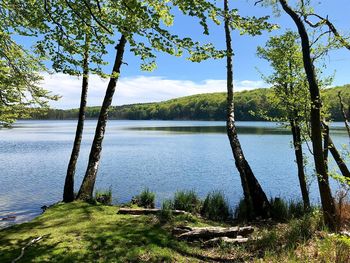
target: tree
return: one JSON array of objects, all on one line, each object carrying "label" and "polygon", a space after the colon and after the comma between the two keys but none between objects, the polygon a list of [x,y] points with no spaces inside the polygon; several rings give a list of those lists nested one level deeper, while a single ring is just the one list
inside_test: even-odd
[{"label": "tree", "polygon": [[107,20],[105,28],[109,27],[122,35],[116,48],[116,55],[111,76],[100,112],[94,138],[90,152],[88,166],[80,189],[77,198],[83,200],[87,200],[92,198],[93,191],[102,150],[102,144],[104,137],[109,109],[115,92],[117,81],[120,75],[120,71],[126,44],[128,41],[135,55],[140,56],[144,62],[140,67],[145,70],[151,70],[155,68],[155,51],[160,51],[177,56],[181,56],[184,51],[188,51],[191,55],[190,59],[194,62],[207,57],[215,51],[211,45],[205,45],[201,47],[189,38],[180,38],[176,35],[171,34],[168,30],[162,28],[162,23],[169,27],[173,22],[173,17],[170,13],[170,8],[166,1],[155,2],[153,1],[147,1],[147,6],[143,1],[114,1],[108,2],[106,6],[94,5],[86,4],[92,18],[100,23]]},{"label": "tree", "polygon": [[226,125],[227,133],[230,143],[236,166],[239,172],[244,195],[244,199],[248,209],[248,217],[259,216],[266,217],[269,215],[270,205],[266,195],[255,176],[251,168],[244,155],[238,136],[235,123],[234,112],[234,102],[233,79],[233,64],[232,60],[233,52],[231,41],[231,19],[229,13],[228,0],[224,0],[224,22],[226,46],[227,72],[227,111]]},{"label": "tree", "polygon": [[336,214],[334,202],[329,184],[328,173],[324,160],[322,140],[321,111],[322,103],[314,65],[311,56],[310,43],[308,33],[302,19],[295,10],[294,10],[288,5],[286,0],[279,0],[280,3],[283,9],[292,19],[297,27],[301,40],[301,44],[303,56],[303,63],[309,86],[309,90],[311,102],[310,118],[311,128],[311,136],[313,149],[313,153],[319,188],[325,223],[332,230],[336,230]]},{"label": "tree", "polygon": [[[347,38],[339,33],[339,32],[332,22],[327,17],[325,18],[319,15],[314,13],[312,9],[308,7],[309,1],[301,0],[300,16],[302,17],[306,24],[313,28],[321,29],[321,34],[320,32],[314,43],[320,40],[323,36],[328,35],[328,44],[323,47],[320,55],[326,54],[330,49],[335,48],[340,48],[344,47],[350,51],[350,44]],[[338,151],[331,138],[328,131],[328,127],[325,121],[323,120],[322,125],[325,130],[325,141],[324,146],[326,149],[325,153],[328,153],[328,149],[329,149],[339,168],[341,172],[344,177],[349,178],[350,176],[350,172]],[[309,16],[318,19],[319,21],[314,23],[309,20]],[[329,29],[325,31],[322,29],[324,26]],[[345,126],[348,128],[346,125],[347,123],[345,119]],[[328,159],[325,155],[325,160],[329,160]],[[333,37],[330,36],[333,34]]]},{"label": "tree", "polygon": [[12,34],[11,25],[6,12],[1,12],[0,35],[0,125],[10,125],[17,119],[20,117],[27,117],[31,112],[36,111],[40,108],[48,108],[48,102],[51,100],[57,100],[59,97],[50,93],[41,87],[40,84],[42,78],[38,72],[45,70],[40,58],[36,57],[15,42],[12,38]]},{"label": "tree", "polygon": [[[324,49],[323,53],[327,53],[329,49],[334,48],[340,48],[344,47],[350,51],[350,43],[347,38],[339,33],[339,32],[332,22],[328,19],[328,15],[326,18],[314,13],[312,9],[306,7],[308,6],[305,4],[310,2],[302,0],[301,3],[301,11],[300,13],[304,20],[309,26],[313,28],[317,28],[321,29],[321,32],[316,40],[318,40],[323,36],[328,34],[328,45]],[[343,176],[349,178],[350,176],[350,172],[335,146],[329,136],[329,133],[326,133],[326,140],[325,147],[329,148],[331,153],[337,164]],[[346,116],[342,107],[342,103],[341,96],[338,94],[341,106],[341,110],[343,117],[349,136],[350,136],[349,129],[347,121]],[[308,17],[312,17],[318,19],[318,22],[311,22]],[[323,121],[323,127],[328,130],[327,124]],[[322,32],[322,28],[325,26],[328,30]],[[333,37],[330,35],[333,34]]]},{"label": "tree", "polygon": [[[101,58],[106,53],[105,46],[113,41],[108,39],[108,32],[102,29],[98,30],[98,26],[95,21],[91,19],[91,15],[88,10],[77,12],[78,9],[84,10],[84,3],[72,3],[68,1],[44,1],[45,20],[47,21],[48,25],[45,30],[41,30],[40,34],[44,34],[44,39],[37,42],[37,50],[41,53],[46,55],[53,63],[52,67],[55,71],[75,76],[82,76],[82,86],[80,103],[77,126],[71,154],[69,161],[64,185],[63,202],[70,202],[74,201],[74,180],[77,162],[79,155],[84,126],[87,101],[89,73],[91,72],[102,77],[105,76],[101,68],[105,63]],[[70,20],[70,23],[65,22]]]},{"label": "tree", "polygon": [[[270,76],[262,76],[266,82],[272,85],[274,93],[270,99],[270,103],[275,107],[279,109],[282,114],[277,121],[284,123],[288,123],[292,133],[293,144],[298,172],[298,177],[304,205],[305,210],[310,208],[310,202],[304,165],[304,160],[302,142],[302,134],[308,126],[310,105],[308,97],[308,92],[305,73],[303,67],[303,61],[297,34],[291,31],[286,31],[283,35],[270,38],[264,47],[258,47],[257,52],[258,56],[269,61],[274,71]],[[268,120],[270,118],[264,114]],[[276,117],[271,120],[276,120]]]},{"label": "tree", "polygon": [[74,200],[74,177],[81,144],[87,100],[88,84],[88,76],[90,72],[97,75],[104,76],[100,66],[105,64],[101,57],[106,53],[106,45],[113,42],[107,38],[108,32],[99,29],[95,21],[91,19],[91,14],[85,7],[84,3],[75,3],[63,0],[51,1],[44,0],[42,1],[30,1],[22,3],[17,1],[9,1],[8,6],[12,17],[18,18],[16,30],[23,28],[19,33],[29,33],[36,37],[41,36],[36,42],[35,47],[35,51],[52,62],[52,69],[56,72],[60,72],[74,76],[82,76],[82,88],[79,115],[73,147],[69,162],[64,186],[63,201],[70,202]]}]

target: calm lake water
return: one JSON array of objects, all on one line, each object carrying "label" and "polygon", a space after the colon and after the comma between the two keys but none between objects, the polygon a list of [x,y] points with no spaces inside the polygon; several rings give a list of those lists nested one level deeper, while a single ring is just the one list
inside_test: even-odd
[{"label": "calm lake water", "polygon": [[[210,191],[219,190],[225,193],[231,205],[235,205],[242,194],[239,176],[235,168],[223,122],[183,121],[109,121],[104,142],[102,156],[95,189],[105,189],[112,188],[114,201],[121,203],[128,201],[146,187],[155,192],[158,206],[163,199],[172,197],[176,190],[195,189],[202,198]],[[39,214],[43,205],[48,205],[61,200],[64,180],[75,131],[76,121],[19,121],[10,129],[0,129],[0,218],[9,215],[16,215],[16,220],[9,223],[16,223],[28,220]],[[300,194],[294,160],[294,153],[290,143],[291,135],[275,123],[257,122],[238,122],[240,139],[245,153],[258,179],[269,196],[282,196],[287,198],[300,199]],[[77,191],[85,171],[96,122],[87,120],[76,176],[76,189]],[[333,123],[331,133],[335,143],[340,149],[343,144],[348,146],[349,140],[342,123]],[[314,203],[319,200],[315,179],[312,179],[310,191]],[[10,222],[0,221],[0,227]],[[332,182],[333,189],[337,189],[337,183]],[[308,171],[312,174],[312,166]],[[335,169],[333,164],[330,169]]]}]

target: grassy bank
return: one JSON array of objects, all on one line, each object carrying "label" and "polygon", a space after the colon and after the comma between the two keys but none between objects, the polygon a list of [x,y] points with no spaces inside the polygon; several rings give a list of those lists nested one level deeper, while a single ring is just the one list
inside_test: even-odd
[{"label": "grassy bank", "polygon": [[85,203],[57,204],[31,222],[19,225],[0,231],[0,262],[10,262],[20,255],[22,247],[35,238],[42,236],[42,240],[26,248],[23,257],[17,262],[180,262],[242,262],[345,262],[349,260],[350,240],[336,235],[330,235],[319,227],[318,221],[319,217],[317,213],[298,220],[293,220],[286,224],[279,224],[267,223],[257,227],[253,240],[247,244],[238,246],[222,244],[212,248],[204,248],[198,243],[192,244],[176,240],[171,234],[171,230],[174,225],[214,225],[218,224],[192,216],[179,216],[167,223],[160,223],[156,216],[138,216],[120,215],[116,213],[118,208],[114,206],[90,205]]}]

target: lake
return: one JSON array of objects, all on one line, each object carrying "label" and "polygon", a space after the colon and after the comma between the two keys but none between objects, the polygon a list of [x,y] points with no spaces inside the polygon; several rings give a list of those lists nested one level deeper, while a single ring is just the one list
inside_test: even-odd
[{"label": "lake", "polygon": [[[193,189],[202,197],[212,190],[223,191],[233,208],[242,195],[240,180],[234,164],[223,122],[203,121],[120,121],[112,120],[108,123],[95,190],[112,188],[114,202],[123,203],[128,201],[146,187],[155,192],[158,207],[163,199],[172,197],[176,190]],[[64,180],[75,132],[76,121],[18,121],[12,129],[0,129],[0,218],[11,214],[16,215],[16,220],[12,222],[0,221],[0,226],[29,220],[41,213],[41,206],[48,205],[61,200]],[[263,188],[269,196],[282,196],[288,198],[301,199],[293,150],[291,146],[291,136],[287,130],[279,127],[276,123],[258,122],[238,122],[240,140],[246,156]],[[87,120],[76,175],[76,192],[84,175],[95,127],[96,121]],[[343,123],[333,123],[331,133],[333,140],[340,150],[343,145],[350,145]],[[311,177],[310,191],[313,202],[319,202],[316,179]],[[331,182],[334,190],[338,187],[336,182]],[[307,170],[312,175],[312,165]],[[334,163],[329,169],[335,169]]]}]

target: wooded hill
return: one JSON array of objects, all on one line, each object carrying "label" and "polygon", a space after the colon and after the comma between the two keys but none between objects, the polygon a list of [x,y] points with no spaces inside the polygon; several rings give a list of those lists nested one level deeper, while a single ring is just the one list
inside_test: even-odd
[{"label": "wooded hill", "polygon": [[[226,104],[226,93],[208,93],[183,97],[169,100],[164,102],[135,104],[111,107],[109,115],[109,119],[152,120],[225,120]],[[272,89],[262,89],[264,88],[247,91],[243,91],[235,93],[235,112],[236,120],[243,121],[256,121],[263,120],[263,118],[252,113],[262,110],[266,112],[269,117],[279,117],[279,111],[271,106],[267,98],[273,91]],[[335,121],[342,121],[338,96],[338,92],[341,91],[343,102],[348,110],[350,103],[350,84],[343,86],[325,89],[322,93],[322,98],[324,103],[329,109],[331,119]],[[33,114],[32,119],[75,119],[78,115],[78,109],[61,110],[57,109],[50,109],[46,114]],[[88,107],[86,113],[86,119],[97,119],[100,110],[100,107]]]}]

